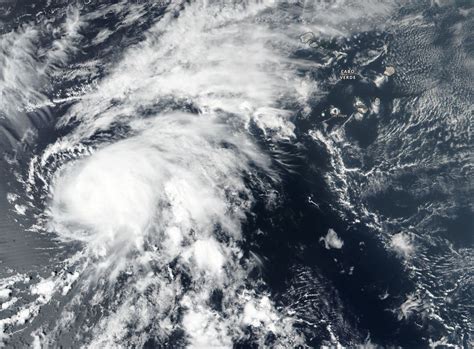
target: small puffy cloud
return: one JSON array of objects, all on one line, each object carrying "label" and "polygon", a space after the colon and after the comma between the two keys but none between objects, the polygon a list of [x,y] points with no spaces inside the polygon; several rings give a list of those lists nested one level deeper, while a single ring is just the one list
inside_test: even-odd
[{"label": "small puffy cloud", "polygon": [[6,288],[2,289],[0,289],[0,300],[4,300],[9,298],[12,292],[10,289]]},{"label": "small puffy cloud", "polygon": [[329,229],[328,232],[325,237],[322,237],[318,240],[324,242],[325,248],[328,249],[334,248],[335,249],[340,249],[342,248],[344,243],[343,243],[342,239],[338,237],[337,233],[332,229]]},{"label": "small puffy cloud", "polygon": [[391,248],[398,254],[404,257],[405,258],[409,258],[415,250],[412,237],[409,234],[401,232],[392,236],[390,244]]}]

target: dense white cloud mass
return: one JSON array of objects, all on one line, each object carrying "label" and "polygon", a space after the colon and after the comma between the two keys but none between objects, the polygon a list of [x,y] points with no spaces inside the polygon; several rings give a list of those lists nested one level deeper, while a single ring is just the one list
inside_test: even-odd
[{"label": "dense white cloud mass", "polygon": [[242,178],[250,163],[268,168],[269,160],[240,135],[233,135],[225,125],[192,114],[171,114],[158,116],[148,120],[134,122],[132,126],[139,134],[100,149],[89,157],[67,166],[60,171],[53,187],[52,217],[54,223],[63,225],[58,231],[69,238],[90,241],[93,248],[97,247],[97,239],[107,244],[122,241],[121,236],[141,238],[151,230],[156,229],[161,233],[173,224],[189,229],[209,230],[218,222],[234,235],[238,235],[238,226],[234,217],[239,218],[239,211],[232,213],[232,207],[226,198],[245,190]]}]

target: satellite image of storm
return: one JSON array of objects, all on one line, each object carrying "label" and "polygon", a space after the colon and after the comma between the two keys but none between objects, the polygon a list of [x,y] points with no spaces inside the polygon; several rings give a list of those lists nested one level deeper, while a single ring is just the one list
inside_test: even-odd
[{"label": "satellite image of storm", "polygon": [[134,348],[138,349],[223,348],[247,349],[336,348],[374,349],[383,348],[474,348],[474,144],[471,137],[474,117],[474,2],[467,0],[0,0],[0,348]]}]

